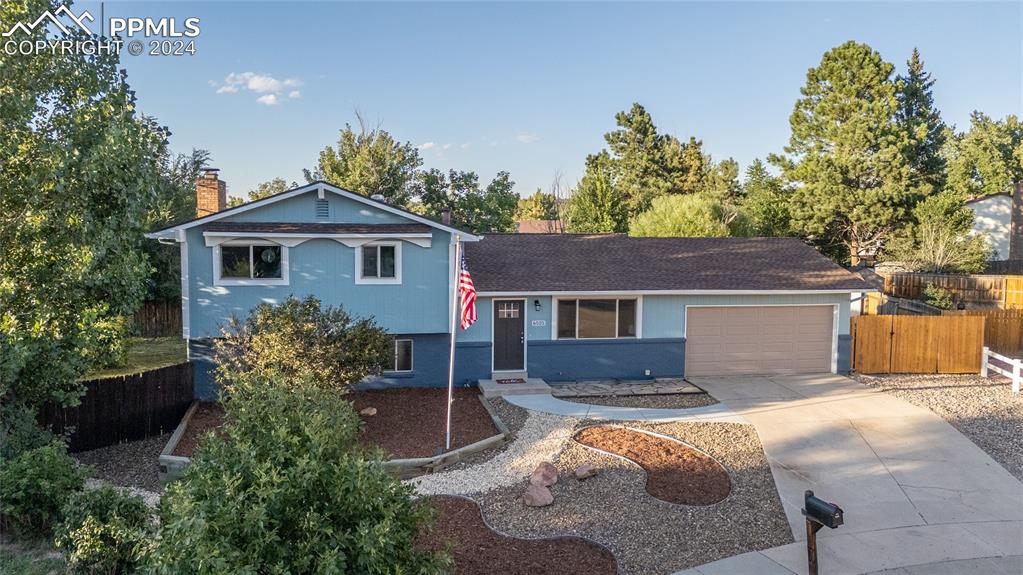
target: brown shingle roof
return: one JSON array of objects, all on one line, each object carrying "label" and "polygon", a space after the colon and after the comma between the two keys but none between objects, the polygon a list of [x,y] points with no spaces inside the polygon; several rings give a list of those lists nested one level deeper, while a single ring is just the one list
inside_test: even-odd
[{"label": "brown shingle roof", "polygon": [[525,219],[527,220],[520,220],[515,222],[516,230],[519,233],[559,233],[564,231],[561,220]]},{"label": "brown shingle roof", "polygon": [[467,263],[478,291],[623,291],[658,290],[872,290],[861,278],[839,266],[797,238],[644,238],[615,234],[588,235],[566,234],[488,234],[481,242],[465,244]]},{"label": "brown shingle roof", "polygon": [[344,234],[349,233],[357,234],[390,233],[423,233],[430,232],[432,228],[424,224],[359,224],[337,223],[297,223],[275,222],[238,222],[216,221],[208,224],[202,229],[206,231],[229,232],[280,233]]}]

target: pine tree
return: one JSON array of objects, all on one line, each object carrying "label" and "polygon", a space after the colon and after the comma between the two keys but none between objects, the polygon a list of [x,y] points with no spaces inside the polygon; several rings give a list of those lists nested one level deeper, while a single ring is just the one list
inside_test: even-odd
[{"label": "pine tree", "polygon": [[631,215],[646,210],[653,198],[669,192],[671,185],[665,170],[664,157],[665,138],[658,134],[651,116],[641,104],[634,103],[630,111],[616,114],[618,129],[604,135],[614,161],[609,165],[615,172],[617,186]]},{"label": "pine tree", "polygon": [[806,83],[790,117],[791,135],[785,156],[771,156],[772,162],[781,167],[786,180],[795,184],[791,203],[793,224],[797,231],[823,246],[841,244],[854,265],[862,256],[878,254],[891,234],[908,220],[910,208],[928,191],[928,187],[914,182],[907,152],[911,147],[911,139],[899,120],[898,84],[892,77],[894,67],[869,46],[851,41],[825,52],[819,66],[808,70]]},{"label": "pine tree", "polygon": [[945,160],[941,153],[946,140],[946,127],[934,103],[933,88],[935,82],[930,73],[924,70],[924,63],[915,47],[907,63],[908,71],[907,75],[899,77],[900,87],[898,94],[899,109],[898,118],[908,132],[911,142],[908,154],[913,182],[917,185],[925,184],[931,188],[927,193],[940,191],[944,185],[945,171]]}]

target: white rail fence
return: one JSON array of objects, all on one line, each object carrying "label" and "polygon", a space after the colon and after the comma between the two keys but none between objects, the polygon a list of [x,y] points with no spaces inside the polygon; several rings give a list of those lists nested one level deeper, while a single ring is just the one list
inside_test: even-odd
[{"label": "white rail fence", "polygon": [[1021,389],[1021,381],[1023,381],[1023,360],[1008,357],[992,351],[987,347],[983,347],[983,352],[981,367],[981,377],[988,377],[990,372],[994,372],[1002,375],[1011,378],[1013,393],[1020,393]]}]

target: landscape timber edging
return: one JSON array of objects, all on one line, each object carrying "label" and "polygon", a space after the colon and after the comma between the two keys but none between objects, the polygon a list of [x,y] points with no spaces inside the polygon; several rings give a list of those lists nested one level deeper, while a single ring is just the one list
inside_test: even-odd
[{"label": "landscape timber edging", "polygon": [[394,459],[381,462],[385,468],[400,479],[408,479],[422,475],[440,471],[459,462],[463,457],[502,445],[507,442],[510,432],[482,393],[477,396],[498,430],[498,434],[436,456],[423,458]]},{"label": "landscape timber edging", "polygon": [[[455,464],[464,457],[484,450],[499,446],[507,442],[509,431],[487,400],[480,393],[478,397],[498,430],[498,434],[457,449],[431,457],[387,460],[382,462],[383,467],[401,479],[407,479],[421,475],[436,472]],[[159,467],[158,476],[162,485],[180,478],[191,461],[189,457],[173,455],[174,450],[184,434],[190,419],[198,406],[198,402],[193,402],[172,435],[159,457]]]},{"label": "landscape timber edging", "polygon": [[194,400],[184,415],[159,456],[158,478],[162,485],[177,479],[181,476],[190,462],[190,458],[172,454],[186,431],[188,423],[198,406],[198,402]]}]

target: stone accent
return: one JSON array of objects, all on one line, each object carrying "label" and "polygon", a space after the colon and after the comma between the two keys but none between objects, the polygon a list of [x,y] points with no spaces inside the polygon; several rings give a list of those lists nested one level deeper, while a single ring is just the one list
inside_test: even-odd
[{"label": "stone accent", "polygon": [[581,481],[593,477],[597,475],[598,471],[596,467],[592,464],[586,463],[575,468],[574,473],[575,478]]},{"label": "stone accent", "polygon": [[196,182],[196,216],[199,218],[216,213],[225,209],[227,204],[227,183],[219,179],[219,170],[208,167]]},{"label": "stone accent", "polygon": [[554,397],[610,397],[652,395],[698,394],[704,391],[681,378],[663,378],[664,379],[634,381],[612,379],[606,380],[586,380],[570,383],[556,383],[551,385],[551,392]]},{"label": "stone accent", "polygon": [[378,410],[374,407],[367,407],[361,410],[360,410],[359,414],[365,416],[373,416],[377,414]]},{"label": "stone accent", "polygon": [[554,499],[552,493],[547,487],[538,485],[530,484],[524,493],[522,498],[525,505],[532,507],[540,507],[552,504]]},{"label": "stone accent", "polygon": [[530,476],[530,484],[538,486],[547,487],[556,484],[558,480],[558,470],[554,465],[545,461],[539,464]]}]

